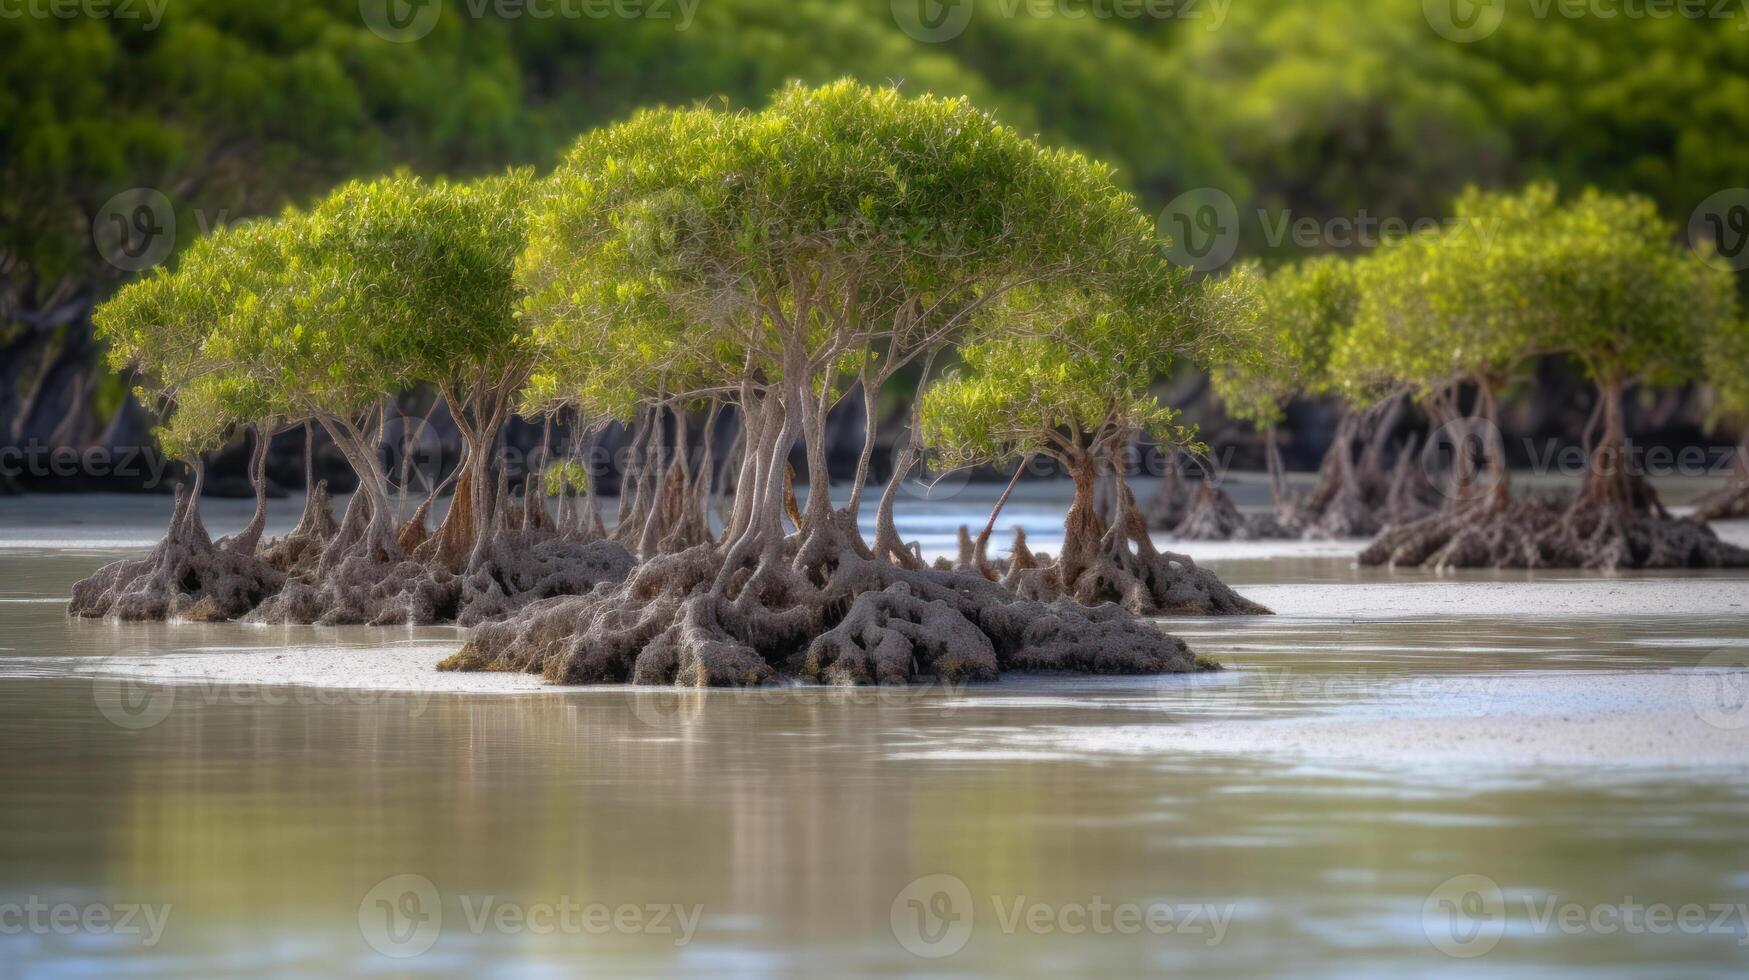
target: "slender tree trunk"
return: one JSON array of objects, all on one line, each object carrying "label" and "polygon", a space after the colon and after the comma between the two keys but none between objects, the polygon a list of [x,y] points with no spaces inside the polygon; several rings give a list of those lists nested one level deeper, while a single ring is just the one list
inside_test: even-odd
[{"label": "slender tree trunk", "polygon": [[[551,443],[552,417],[550,413],[543,417],[542,437],[537,456],[527,461],[524,467],[524,479],[521,528],[525,531],[546,525],[543,479]],[[538,508],[542,518],[535,517]]]},{"label": "slender tree trunk", "polygon": [[808,470],[809,490],[802,530],[805,537],[822,532],[831,521],[830,481],[825,440],[825,412],[821,403],[825,396],[816,398],[812,390],[807,390],[802,400],[801,410],[804,430],[803,434]]},{"label": "slender tree trunk", "polygon": [[1099,475],[1098,460],[1090,453],[1079,453],[1067,461],[1074,486],[1074,497],[1065,519],[1061,563],[1063,583],[1067,585],[1077,580],[1085,569],[1097,561],[1099,549],[1108,526],[1100,517],[1095,499]]},{"label": "slender tree trunk", "polygon": [[189,497],[188,506],[183,516],[180,532],[193,538],[204,535],[204,526],[199,513],[199,503],[204,492],[205,472],[205,459],[203,454],[196,454],[191,463],[193,474],[193,482]]},{"label": "slender tree trunk", "polygon": [[1288,509],[1286,481],[1280,452],[1277,427],[1271,424],[1264,431],[1266,463],[1271,490],[1273,508],[1278,517],[1286,517]]},{"label": "slender tree trunk", "polygon": [[1027,456],[1016,465],[1015,471],[994,505],[986,522],[975,541],[974,548],[975,559],[981,568],[987,560],[988,544],[1000,514],[1018,482],[1033,457]]},{"label": "slender tree trunk", "polygon": [[1615,381],[1598,381],[1597,388],[1602,410],[1602,431],[1590,459],[1586,481],[1577,502],[1580,507],[1631,507],[1633,496],[1628,462],[1625,422],[1622,403],[1625,385]]},{"label": "slender tree trunk", "polygon": [[391,505],[387,492],[387,477],[375,452],[368,448],[346,420],[323,418],[322,424],[358,476],[359,486],[357,494],[366,504],[369,514],[366,530],[367,547],[372,555],[381,561],[400,557],[390,510]]},{"label": "slender tree trunk", "polygon": [[271,433],[260,426],[254,426],[252,430],[254,437],[249,466],[249,477],[255,493],[256,506],[250,521],[233,541],[232,548],[239,553],[254,554],[266,526],[268,501],[265,472]]},{"label": "slender tree trunk", "polygon": [[1482,449],[1486,457],[1490,484],[1488,506],[1497,511],[1506,509],[1511,502],[1510,478],[1505,455],[1505,446],[1498,420],[1498,407],[1493,385],[1489,378],[1478,377],[1477,408],[1481,427]]},{"label": "slender tree trunk", "polygon": [[715,441],[723,405],[720,400],[713,399],[701,437],[700,460],[695,474],[688,501],[688,506],[702,533],[705,542],[714,541],[711,531],[711,502],[716,478]]},{"label": "slender tree trunk", "polygon": [[640,494],[647,442],[651,437],[650,411],[646,410],[634,421],[631,438],[625,450],[625,466],[620,478],[616,519],[611,538],[627,545],[634,530],[641,530]]},{"label": "slender tree trunk", "polygon": [[906,547],[897,531],[894,510],[899,489],[920,457],[917,446],[920,423],[920,406],[924,389],[930,374],[936,354],[932,350],[925,356],[920,373],[916,395],[913,399],[910,414],[910,437],[897,457],[877,508],[874,549],[875,557],[894,562],[909,570],[916,570],[923,567],[922,559]]},{"label": "slender tree trunk", "polygon": [[[743,528],[728,547],[724,563],[712,587],[713,594],[724,594],[730,580],[748,560],[757,557],[761,567],[775,564],[781,557],[784,538],[783,519],[787,460],[799,430],[801,386],[793,380],[794,372],[787,372],[783,389],[765,396],[763,410],[766,416],[757,445],[749,443],[749,461],[743,469],[752,468],[753,487],[748,488]],[[741,510],[742,488],[737,489],[737,511]]]},{"label": "slender tree trunk", "polygon": [[876,394],[875,385],[865,367],[859,377],[865,418],[865,433],[849,501],[845,510],[851,527],[857,527],[865,486],[868,478],[877,435]]},{"label": "slender tree trunk", "polygon": [[[660,536],[658,531],[667,504],[669,481],[664,459],[666,444],[666,421],[663,416],[664,408],[659,404],[652,412],[652,435],[647,447],[646,462],[640,481],[641,486],[639,504],[642,511],[642,525],[635,550],[641,557],[648,558],[657,553]],[[683,423],[676,418],[677,436]]]}]

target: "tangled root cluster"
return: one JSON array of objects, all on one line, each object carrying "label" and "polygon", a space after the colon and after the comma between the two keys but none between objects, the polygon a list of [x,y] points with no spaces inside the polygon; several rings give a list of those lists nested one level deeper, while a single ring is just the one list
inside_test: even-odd
[{"label": "tangled root cluster", "polygon": [[265,544],[260,557],[284,574],[318,557],[326,544],[335,537],[339,530],[332,511],[332,504],[325,480],[317,483],[313,491],[307,494],[300,520],[291,532]]},{"label": "tangled root cluster", "polygon": [[1270,610],[1241,596],[1209,570],[1198,566],[1190,556],[1172,552],[1152,552],[1143,554],[1102,554],[1084,566],[1072,568],[1063,562],[1037,562],[1022,560],[1013,562],[1001,581],[1023,598],[1048,601],[1064,598],[1088,606],[1111,603],[1136,616],[1204,615],[1268,615]]},{"label": "tangled root cluster", "polygon": [[1309,493],[1291,494],[1283,492],[1275,513],[1243,513],[1224,489],[1206,480],[1191,490],[1178,480],[1166,479],[1147,508],[1147,525],[1184,541],[1233,541],[1305,539],[1323,540],[1371,537],[1387,526],[1415,521],[1434,513],[1441,502],[1437,491],[1411,459],[1413,445],[1411,441],[1396,464],[1387,468],[1375,463],[1344,468],[1330,466]]},{"label": "tangled root cluster", "polygon": [[[454,620],[460,597],[460,579],[445,569],[407,559],[395,542],[393,530],[372,520],[361,496],[354,496],[336,530],[324,536],[320,529],[307,532],[315,540],[294,548],[300,559],[288,569],[284,587],[248,614],[247,621],[272,624],[369,625],[428,624]],[[322,529],[332,525],[332,517],[315,522]],[[284,541],[269,544],[270,553]]]},{"label": "tangled root cluster", "polygon": [[589,592],[597,583],[622,581],[636,562],[624,547],[569,527],[562,529],[549,518],[523,520],[521,511],[501,504],[496,518],[479,541],[463,569],[454,572],[435,559],[424,524],[425,506],[391,536],[381,525],[373,525],[360,506],[350,506],[343,522],[315,547],[300,547],[301,560],[290,568],[283,588],[247,617],[253,622],[380,625],[454,623],[469,626],[503,617],[540,598]]},{"label": "tangled root cluster", "polygon": [[502,618],[536,601],[558,596],[586,594],[598,584],[623,582],[637,562],[633,555],[617,542],[595,539],[576,533],[560,533],[549,527],[499,528],[491,532],[478,546],[461,583],[459,625],[470,626]]},{"label": "tangled root cluster", "polygon": [[153,619],[173,616],[324,625],[457,623],[473,628],[469,641],[443,668],[532,671],[557,682],[757,686],[785,676],[838,685],[907,683],[925,677],[954,682],[994,679],[1004,671],[1134,674],[1214,669],[1166,632],[1138,618],[1146,613],[1263,613],[1184,556],[1122,548],[1074,563],[1040,560],[1017,538],[1015,557],[996,568],[931,568],[876,559],[847,522],[834,522],[812,536],[794,535],[754,555],[706,543],[637,561],[622,545],[599,536],[599,527],[563,507],[559,520],[500,501],[493,517],[460,570],[433,559],[423,508],[400,529],[372,517],[372,506],[355,495],[342,521],[333,520],[325,491],[318,487],[295,531],[255,552],[255,541],[211,543],[190,500],[180,495],[169,535],[148,558],[114,563],[75,588],[74,615]]},{"label": "tangled root cluster", "polygon": [[1465,568],[1563,568],[1604,570],[1749,567],[1749,551],[1722,541],[1704,522],[1625,506],[1587,506],[1547,495],[1515,501],[1500,508],[1481,502],[1386,529],[1359,557],[1361,565],[1402,567]]},{"label": "tangled root cluster", "polygon": [[1193,495],[1181,518],[1170,530],[1174,537],[1186,541],[1269,540],[1297,538],[1301,533],[1299,529],[1268,513],[1247,514],[1241,513],[1227,491],[1208,483],[1203,483]]},{"label": "tangled root cluster", "polygon": [[1727,486],[1706,495],[1696,502],[1694,518],[1703,521],[1749,519],[1749,477],[1742,477]]},{"label": "tangled root cluster", "polygon": [[253,554],[253,542],[244,547],[230,541],[212,542],[188,493],[178,487],[171,522],[165,537],[145,558],[124,560],[108,564],[90,577],[75,584],[69,613],[83,618],[112,616],[126,620],[222,620],[240,616],[280,589],[285,579],[282,571]]},{"label": "tangled root cluster", "polygon": [[631,683],[694,686],[751,686],[787,675],[829,684],[907,683],[926,676],[949,682],[992,679],[1004,670],[1145,673],[1192,671],[1213,666],[1192,656],[1182,641],[1114,606],[1090,608],[1063,597],[1049,603],[1021,596],[982,575],[955,570],[911,569],[862,557],[849,548],[809,549],[820,560],[796,567],[794,549],[731,568],[720,550],[703,545],[642,563],[624,583],[598,585],[589,594],[538,601],[504,621],[480,625],[441,669],[525,671],[562,683]]}]

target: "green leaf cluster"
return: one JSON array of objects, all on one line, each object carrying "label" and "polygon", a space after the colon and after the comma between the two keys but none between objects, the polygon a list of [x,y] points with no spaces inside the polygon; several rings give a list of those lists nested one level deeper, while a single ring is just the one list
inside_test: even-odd
[{"label": "green leaf cluster", "polygon": [[1675,243],[1676,231],[1649,199],[1588,190],[1564,203],[1553,184],[1537,184],[1515,193],[1468,191],[1456,201],[1456,222],[1437,235],[1417,235],[1383,248],[1359,266],[1359,310],[1331,363],[1347,392],[1358,397],[1402,386],[1422,395],[1462,380],[1506,381],[1531,357],[1570,355],[1600,387],[1613,390],[1634,382],[1683,383],[1702,375],[1704,353],[1716,333],[1737,329],[1739,314],[1732,279]]}]

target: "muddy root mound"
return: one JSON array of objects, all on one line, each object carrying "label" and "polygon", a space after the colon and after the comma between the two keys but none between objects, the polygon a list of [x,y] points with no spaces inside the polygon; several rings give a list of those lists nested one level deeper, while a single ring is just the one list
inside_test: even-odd
[{"label": "muddy root mound", "polygon": [[1230,495],[1220,488],[1205,484],[1195,494],[1183,519],[1169,531],[1176,538],[1189,541],[1238,541],[1291,539],[1301,537],[1300,530],[1285,523],[1270,513],[1246,514],[1240,511]]},{"label": "muddy root mound", "polygon": [[636,564],[636,558],[620,543],[608,540],[584,540],[579,534],[559,534],[548,528],[498,529],[479,545],[462,580],[458,624],[469,627],[505,617],[534,602],[558,596],[587,594],[602,583],[616,584],[625,580]]},{"label": "muddy root mound", "polygon": [[345,556],[315,572],[300,573],[288,578],[283,589],[244,617],[250,622],[272,624],[358,625],[422,625],[453,621],[458,613],[461,593],[461,577],[440,568],[433,568],[411,560],[389,560],[380,555],[360,553]]},{"label": "muddy root mound", "polygon": [[1557,498],[1543,497],[1512,502],[1503,508],[1479,504],[1387,528],[1357,559],[1364,566],[1460,568],[1554,568],[1604,570],[1749,567],[1749,551],[1722,541],[1704,522],[1621,507],[1579,507]]},{"label": "muddy root mound", "polygon": [[506,620],[477,626],[463,649],[440,666],[447,670],[499,670],[537,673],[554,682],[702,686],[755,686],[789,676],[834,685],[895,684],[930,678],[951,682],[993,679],[1005,671],[1060,671],[1133,674],[1194,671],[1214,666],[1193,656],[1182,641],[1114,606],[1087,608],[1067,598],[1048,603],[1020,597],[982,575],[943,569],[905,569],[843,549],[816,564],[795,567],[792,554],[732,566],[716,548],[705,545],[644,561],[624,583],[598,585],[590,594],[537,601]]},{"label": "muddy root mound", "polygon": [[1111,603],[1136,616],[1269,615],[1271,610],[1237,593],[1210,570],[1197,565],[1190,556],[1163,550],[1137,554],[1126,549],[1100,555],[1088,563],[1035,562],[1030,556],[1012,563],[1002,583],[1023,598],[1047,602],[1065,599],[1090,607]]},{"label": "muddy root mound", "polygon": [[428,624],[453,621],[459,609],[461,578],[446,569],[411,560],[397,545],[395,529],[383,521],[372,521],[370,507],[361,495],[354,495],[336,531],[299,548],[301,556],[288,574],[284,587],[245,617],[248,622],[271,624],[370,625]]},{"label": "muddy root mound", "polygon": [[266,543],[261,552],[262,559],[282,573],[290,573],[293,569],[319,558],[324,547],[338,532],[339,528],[332,511],[332,505],[325,480],[317,483],[313,491],[307,494],[300,520],[293,530]]},{"label": "muddy root mound", "polygon": [[178,486],[170,526],[164,539],[144,558],[115,561],[73,586],[69,615],[98,618],[112,616],[126,620],[166,620],[178,618],[202,621],[226,620],[243,615],[282,588],[285,578],[281,571],[247,551],[230,549],[229,542],[214,543],[205,529],[190,495]]},{"label": "muddy root mound", "polygon": [[386,541],[350,508],[346,520],[317,557],[303,561],[287,579],[282,589],[247,617],[251,622],[333,625],[425,625],[454,622],[468,627],[507,616],[534,602],[557,596],[588,593],[600,584],[624,581],[636,561],[620,544],[559,531],[549,525],[524,528],[496,527],[479,542],[463,571],[454,573],[436,561],[414,559],[399,543],[407,539],[406,530]]}]

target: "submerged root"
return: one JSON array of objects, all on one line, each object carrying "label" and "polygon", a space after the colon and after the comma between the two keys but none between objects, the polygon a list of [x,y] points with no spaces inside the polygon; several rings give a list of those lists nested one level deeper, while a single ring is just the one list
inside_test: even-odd
[{"label": "submerged root", "polygon": [[1589,506],[1552,497],[1535,497],[1496,507],[1482,502],[1386,529],[1358,558],[1361,565],[1441,568],[1561,568],[1602,570],[1749,567],[1749,551],[1722,541],[1704,522],[1619,506]]},{"label": "submerged root", "polygon": [[863,557],[847,546],[808,547],[815,561],[794,568],[794,538],[785,555],[725,570],[723,553],[705,545],[645,561],[624,583],[598,585],[590,594],[538,601],[505,620],[476,627],[464,648],[441,666],[447,670],[525,670],[562,683],[632,683],[692,686],[745,686],[793,675],[831,684],[904,683],[927,677],[948,681],[991,679],[1003,670],[1150,673],[1206,669],[1179,640],[1114,606],[1089,608],[1066,598],[1047,603],[1022,597],[981,575],[949,570],[913,569]]},{"label": "submerged root", "polygon": [[69,614],[82,617],[114,616],[126,620],[162,620],[182,618],[206,621],[226,620],[244,615],[261,601],[279,591],[284,583],[284,573],[256,555],[214,544],[199,517],[197,501],[178,486],[170,527],[165,537],[147,557],[114,562],[74,585]]}]

